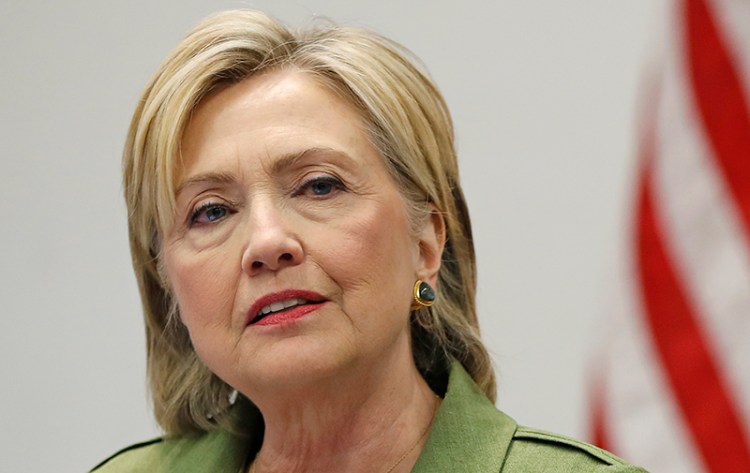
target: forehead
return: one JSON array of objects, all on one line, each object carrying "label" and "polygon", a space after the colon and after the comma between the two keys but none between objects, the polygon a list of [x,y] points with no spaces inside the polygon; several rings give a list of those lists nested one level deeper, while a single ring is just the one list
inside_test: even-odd
[{"label": "forehead", "polygon": [[311,74],[294,69],[283,69],[262,73],[221,89],[203,100],[195,109],[182,137],[181,146],[181,161],[175,173],[177,183],[193,173],[203,171],[222,162],[227,165],[233,162],[260,161],[297,153],[312,148],[332,149],[357,157],[382,160],[372,144],[364,122],[358,110],[345,98]]}]

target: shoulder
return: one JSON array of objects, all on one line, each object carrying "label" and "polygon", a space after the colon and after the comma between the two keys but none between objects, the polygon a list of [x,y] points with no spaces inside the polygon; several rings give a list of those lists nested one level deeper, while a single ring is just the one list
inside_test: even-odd
[{"label": "shoulder", "polygon": [[263,425],[260,413],[249,401],[244,400],[236,403],[231,414],[238,423],[248,428],[244,433],[231,427],[227,430],[218,427],[212,430],[199,433],[176,436],[161,437],[131,445],[117,452],[92,469],[90,473],[237,473],[244,465],[248,457],[258,449],[262,440]]},{"label": "shoulder", "polygon": [[525,472],[538,472],[613,473],[647,473],[642,469],[631,465],[613,454],[587,443],[556,434],[534,429],[518,426],[513,436],[502,470],[503,473]]},{"label": "shoulder", "polygon": [[126,447],[105,460],[93,469],[90,473],[164,473],[171,472],[190,473],[194,472],[235,473],[241,468],[248,453],[247,447],[249,438],[234,435],[224,430],[216,430],[195,435],[171,438],[159,438]]},{"label": "shoulder", "polygon": [[160,437],[146,441],[133,444],[118,451],[101,462],[92,469],[90,473],[140,472],[155,471],[164,450],[164,439]]},{"label": "shoulder", "polygon": [[647,473],[641,469],[628,464],[614,455],[589,444],[562,436],[520,426],[510,417],[499,410],[476,385],[461,365],[454,361],[451,368],[445,397],[434,421],[427,442],[413,471],[417,473],[430,473],[438,471],[464,471],[477,473]]}]

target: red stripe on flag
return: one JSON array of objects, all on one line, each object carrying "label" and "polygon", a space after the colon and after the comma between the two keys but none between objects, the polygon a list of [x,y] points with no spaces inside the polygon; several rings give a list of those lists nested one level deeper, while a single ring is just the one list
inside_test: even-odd
[{"label": "red stripe on flag", "polygon": [[750,118],[742,86],[727,48],[704,0],[687,0],[684,11],[686,24],[689,66],[689,74],[695,101],[714,155],[742,219],[746,235],[750,235]]},{"label": "red stripe on flag", "polygon": [[[655,215],[650,167],[642,176],[637,240],[638,268],[644,301],[645,317],[674,395],[697,448],[710,472],[723,473],[750,472],[750,453],[745,433],[738,420],[738,415],[728,390],[712,355],[708,342],[684,293],[665,247],[662,231]],[[653,143],[649,143],[645,153],[653,154]]]},{"label": "red stripe on flag", "polygon": [[[599,388],[594,390],[593,404],[591,441],[595,445],[603,449],[613,451],[613,446],[609,439],[607,428],[606,413],[604,405],[605,398],[603,389]],[[599,378],[603,379],[603,376]]]}]

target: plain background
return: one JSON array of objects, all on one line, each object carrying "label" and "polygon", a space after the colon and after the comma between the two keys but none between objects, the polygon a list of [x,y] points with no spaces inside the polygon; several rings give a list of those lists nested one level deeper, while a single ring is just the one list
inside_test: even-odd
[{"label": "plain background", "polygon": [[479,311],[484,337],[493,354],[499,378],[499,406],[522,423],[581,437],[587,435],[587,385],[597,342],[607,324],[609,276],[624,242],[636,163],[637,91],[651,51],[657,47],[665,0],[471,1],[211,1],[207,0],[131,1],[70,0],[61,2],[2,0],[0,11],[0,143],[2,158],[0,194],[0,360],[0,471],[85,471],[120,447],[158,434],[150,415],[144,376],[144,339],[137,291],[130,265],[120,179],[120,153],[130,116],[143,86],[170,49],[206,14],[225,8],[252,7],[267,11],[297,27],[319,14],[340,23],[370,27],[406,45],[423,60],[446,97],[455,119],[463,183],[473,220],[479,270]]}]

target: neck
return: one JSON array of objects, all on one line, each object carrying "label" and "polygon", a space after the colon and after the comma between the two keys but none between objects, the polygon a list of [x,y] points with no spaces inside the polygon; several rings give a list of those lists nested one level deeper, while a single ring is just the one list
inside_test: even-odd
[{"label": "neck", "polygon": [[409,348],[407,359],[382,360],[375,364],[354,367],[343,376],[336,376],[334,382],[319,382],[294,392],[260,394],[252,398],[263,415],[266,426],[262,446],[253,465],[255,472],[317,472],[344,471],[356,473],[410,472],[427,437],[426,432],[434,417],[439,400],[426,384],[414,365]]}]

